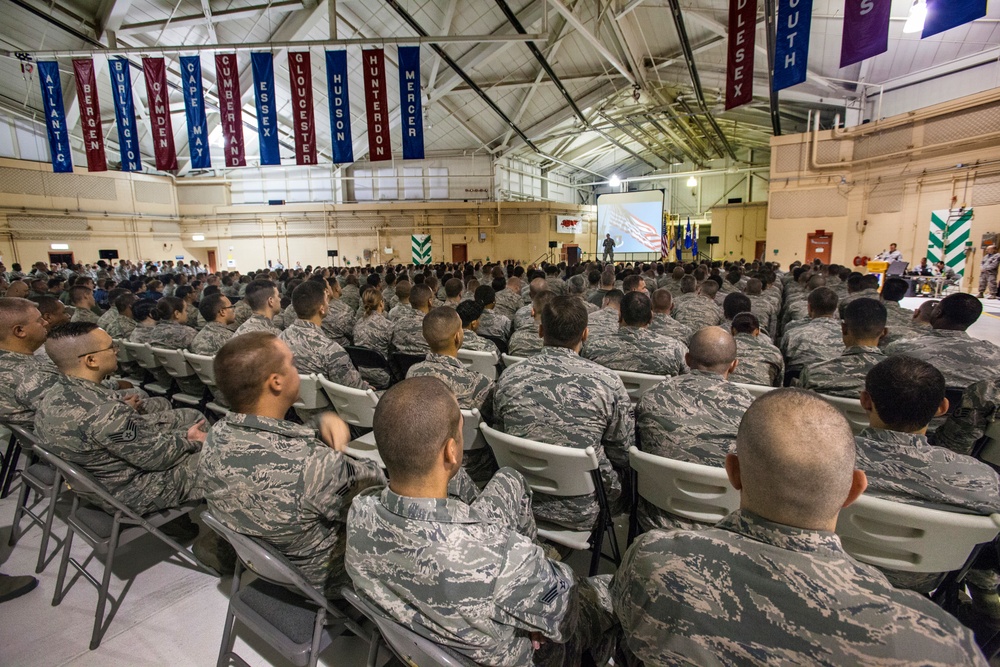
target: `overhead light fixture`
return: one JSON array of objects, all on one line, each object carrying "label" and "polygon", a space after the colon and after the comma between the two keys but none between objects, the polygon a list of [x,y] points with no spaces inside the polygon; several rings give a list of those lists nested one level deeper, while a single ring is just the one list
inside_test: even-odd
[{"label": "overhead light fixture", "polygon": [[903,28],[903,33],[921,33],[924,27],[927,11],[926,0],[913,0],[909,13]]},{"label": "overhead light fixture", "polygon": [[617,188],[621,185],[621,181],[620,177],[616,174],[612,174],[608,181],[609,186],[613,188]]},{"label": "overhead light fixture", "polygon": [[205,236],[201,234],[196,234],[192,235],[192,240],[195,241],[203,241],[205,240]]},{"label": "overhead light fixture", "polygon": [[69,245],[61,243],[54,243],[49,246],[53,250],[69,250]]},{"label": "overhead light fixture", "polygon": [[697,179],[692,175],[693,176],[690,176],[686,183],[687,187],[693,188],[697,187],[698,183]]}]

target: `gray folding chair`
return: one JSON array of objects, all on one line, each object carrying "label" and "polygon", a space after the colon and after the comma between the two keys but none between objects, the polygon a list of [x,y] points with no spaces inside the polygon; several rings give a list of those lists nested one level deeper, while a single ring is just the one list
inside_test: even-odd
[{"label": "gray folding chair", "polygon": [[497,374],[497,364],[499,361],[497,354],[491,352],[460,349],[457,354],[457,358],[464,366],[485,376],[491,380],[496,380]]},{"label": "gray folding chair", "polygon": [[[72,506],[65,520],[68,528],[62,549],[62,555],[52,604],[57,607],[76,580],[76,576],[63,588],[68,567],[72,565],[80,575],[99,591],[90,649],[97,649],[123,598],[114,598],[109,592],[111,576],[118,548],[147,533],[151,534],[172,548],[180,559],[194,568],[217,574],[201,565],[185,547],[158,529],[162,526],[202,505],[201,501],[191,502],[181,506],[141,516],[113,497],[104,486],[83,469],[49,452],[41,445],[35,444],[34,451],[41,459],[56,469],[66,481],[72,493]],[[81,563],[71,556],[71,547],[76,534],[92,548],[91,554]],[[103,577],[100,581],[85,568],[94,557],[104,557]],[[81,499],[93,499],[113,510],[107,511],[95,506],[81,503]],[[111,611],[106,615],[105,610],[110,599]],[[129,589],[127,584],[121,595]]]},{"label": "gray folding chair", "polygon": [[[61,474],[52,466],[39,460],[33,463],[29,463],[21,473],[22,485],[14,515],[9,545],[14,546],[31,525],[39,525],[42,531],[38,558],[36,564],[36,573],[42,572],[50,560],[58,551],[62,541],[56,538],[57,545],[51,555],[47,553],[57,501],[63,487]],[[34,459],[38,458],[34,451],[37,441],[33,433],[20,426],[10,426],[22,449]],[[28,528],[22,529],[19,524],[25,516],[31,521]],[[35,500],[29,507],[28,496],[34,490]],[[42,502],[46,503],[44,507],[38,507]]]},{"label": "gray folding chair", "polygon": [[188,362],[182,349],[169,349],[150,346],[151,352],[178,386],[178,391],[171,395],[171,400],[190,406],[200,406],[204,397],[204,386],[199,385],[202,394],[198,395],[184,392],[180,388],[181,384],[175,381],[186,378],[196,379],[197,375],[194,369]]},{"label": "gray folding chair", "polygon": [[383,644],[405,665],[412,665],[422,667],[475,667],[475,662],[402,626],[359,595],[352,588],[346,587],[342,590],[343,597],[378,628],[371,640],[366,667],[376,667],[380,649]]},{"label": "gray folding chair", "polygon": [[[217,387],[214,370],[214,357],[205,355],[197,355],[185,350],[184,357],[202,383],[206,385],[213,396],[216,396]],[[214,413],[220,415],[228,414],[229,410],[222,405],[214,401],[209,401],[205,407]]]},{"label": "gray folding chair", "polygon": [[619,376],[623,383],[633,403],[638,403],[645,393],[661,382],[667,379],[667,376],[617,370],[612,371]]},{"label": "gray folding chair", "polygon": [[309,410],[314,410],[328,407],[330,404],[320,385],[319,379],[323,376],[316,374],[303,374],[299,373],[300,381],[299,400],[294,403],[292,407]]},{"label": "gray folding chair", "polygon": [[150,393],[165,396],[170,393],[170,386],[155,380],[155,375],[154,371],[162,369],[162,365],[156,358],[148,344],[129,341],[123,341],[122,344],[128,351],[129,356],[141,367],[150,373],[154,377],[154,381],[142,384],[143,389]]},{"label": "gray folding chair", "polygon": [[[255,634],[295,665],[302,667],[316,665],[320,653],[337,637],[349,631],[369,641],[371,635],[340,610],[308,581],[284,555],[262,540],[232,531],[206,510],[201,516],[204,523],[231,544],[239,557],[232,581],[229,606],[217,666],[222,667],[233,662],[248,667],[248,663],[233,651],[235,641],[234,628],[237,619]],[[256,576],[244,584],[242,575],[244,568]]]},{"label": "gray folding chair", "polygon": [[322,376],[318,376],[319,383],[340,417],[351,426],[366,429],[372,428],[375,408],[378,402],[378,397],[372,389],[365,390],[352,388],[332,382]]}]

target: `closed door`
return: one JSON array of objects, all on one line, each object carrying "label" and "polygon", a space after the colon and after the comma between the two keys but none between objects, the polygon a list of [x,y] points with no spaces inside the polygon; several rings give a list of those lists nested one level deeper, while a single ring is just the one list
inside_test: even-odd
[{"label": "closed door", "polygon": [[755,249],[754,260],[763,260],[766,248],[766,241],[755,241]]},{"label": "closed door", "polygon": [[832,234],[828,233],[818,234],[812,233],[807,235],[807,244],[805,258],[806,263],[812,262],[814,259],[818,259],[824,264],[829,264],[830,262],[832,243]]},{"label": "closed door", "polygon": [[216,273],[216,250],[208,250],[207,255],[207,260],[208,268],[211,273]]},{"label": "closed door", "polygon": [[468,260],[467,253],[467,244],[461,243],[463,244],[452,244],[452,263],[466,262]]}]

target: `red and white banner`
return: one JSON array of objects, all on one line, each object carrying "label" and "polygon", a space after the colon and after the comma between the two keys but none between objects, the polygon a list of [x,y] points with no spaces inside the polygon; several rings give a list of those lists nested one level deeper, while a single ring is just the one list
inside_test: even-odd
[{"label": "red and white banner", "polygon": [[384,50],[380,49],[362,49],[362,59],[364,76],[369,148],[369,161],[391,160],[392,156],[390,140],[389,121],[386,86]]},{"label": "red and white banner", "polygon": [[169,105],[169,91],[167,84],[164,58],[142,58],[147,97],[147,108],[152,135],[156,168],[163,171],[173,171],[178,169]]},{"label": "red and white banner", "polygon": [[296,164],[301,165],[316,164],[317,158],[313,104],[313,97],[310,52],[288,52],[288,61],[291,91],[293,126],[295,142]]},{"label": "red and white banner", "polygon": [[726,95],[725,109],[728,110],[748,103],[752,100],[756,26],[757,0],[730,0],[729,19]]},{"label": "red and white banner", "polygon": [[242,106],[236,54],[215,54],[221,126],[224,140],[224,158],[227,167],[246,166],[242,119]]},{"label": "red and white banner", "polygon": [[576,234],[582,233],[582,218],[579,216],[556,216],[556,229],[557,233]]},{"label": "red and white banner", "polygon": [[101,121],[100,110],[93,59],[78,59],[73,62],[81,124],[88,167],[88,171],[93,172],[107,171],[107,164],[105,152],[103,131]]}]

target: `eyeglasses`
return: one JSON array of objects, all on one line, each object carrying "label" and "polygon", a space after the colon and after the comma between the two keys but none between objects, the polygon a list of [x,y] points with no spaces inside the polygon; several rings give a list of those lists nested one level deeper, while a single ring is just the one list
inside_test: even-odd
[{"label": "eyeglasses", "polygon": [[119,346],[117,342],[112,342],[111,346],[103,349],[82,354],[76,358],[82,358],[86,356],[99,354],[99,353],[111,350],[113,350],[117,353]]},{"label": "eyeglasses", "polygon": [[222,307],[218,310],[223,311],[236,308],[232,305],[229,306]]}]

